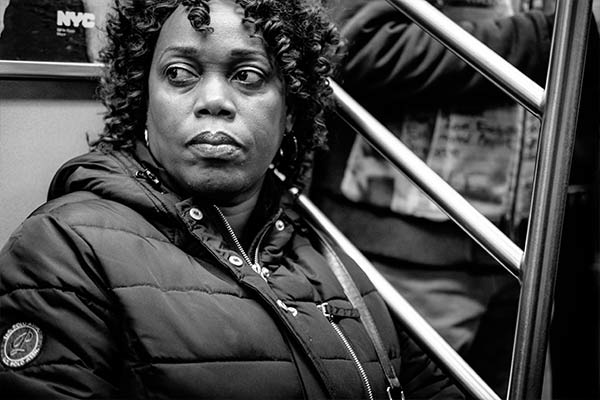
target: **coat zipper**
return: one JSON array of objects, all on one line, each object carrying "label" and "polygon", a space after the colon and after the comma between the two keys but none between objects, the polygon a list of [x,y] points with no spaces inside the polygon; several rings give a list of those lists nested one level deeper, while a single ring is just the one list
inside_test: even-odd
[{"label": "coat zipper", "polygon": [[260,236],[256,246],[255,256],[254,263],[250,258],[243,248],[231,226],[222,212],[217,205],[213,205],[218,214],[225,226],[232,240],[245,261],[258,274],[266,281],[270,273],[269,268],[261,267],[258,260],[260,244],[266,233],[266,230],[263,231]]},{"label": "coat zipper", "polygon": [[[254,263],[250,258],[243,248],[231,226],[218,206],[213,205],[235,245],[245,261],[251,266],[254,271],[258,274],[266,281],[270,272],[267,268],[261,267],[258,260],[260,244],[267,231],[266,229],[262,232],[257,243],[254,256]],[[350,343],[338,325],[334,321],[332,315],[327,312],[326,303],[318,306],[333,328],[341,340],[351,357],[358,371],[366,391],[368,400],[374,400],[371,386],[366,373],[355,352]],[[296,316],[298,311],[293,307],[286,306],[281,300],[277,300],[278,306]]]},{"label": "coat zipper", "polygon": [[[215,205],[213,205],[224,224],[235,245],[247,264],[249,264],[256,273],[262,277],[265,282],[268,282],[268,278],[270,275],[270,270],[265,267],[261,267],[259,263],[259,253],[260,245],[268,229],[263,229],[256,243],[256,246],[254,254],[254,263],[252,261],[243,248],[233,229],[220,209]],[[299,313],[295,307],[288,306],[281,300],[277,298],[276,304],[285,311],[290,313],[295,317]]]},{"label": "coat zipper", "polygon": [[366,373],[356,354],[349,341],[344,334],[338,324],[334,322],[333,316],[327,310],[327,303],[324,303],[317,306],[319,308],[341,340],[351,357],[357,369],[362,380],[364,386],[367,393],[367,398],[370,400],[374,399],[371,386]]}]

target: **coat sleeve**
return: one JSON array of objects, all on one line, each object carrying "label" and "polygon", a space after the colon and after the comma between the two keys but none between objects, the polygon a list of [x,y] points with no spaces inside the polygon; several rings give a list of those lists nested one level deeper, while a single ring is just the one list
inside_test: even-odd
[{"label": "coat sleeve", "polygon": [[417,345],[404,331],[399,328],[402,359],[402,363],[399,376],[401,382],[407,399],[421,399],[442,400],[465,399],[464,395],[436,365]]},{"label": "coat sleeve", "polygon": [[23,365],[14,365],[13,360],[4,358],[0,364],[0,384],[3,398],[119,398],[117,379],[123,371],[119,364],[117,340],[113,333],[116,329],[115,312],[110,303],[92,250],[83,238],[76,233],[74,229],[47,215],[29,217],[11,237],[0,253],[0,333],[3,355],[20,351],[24,354],[36,355],[26,346],[19,349],[21,343],[10,338],[11,328],[21,323],[31,324],[43,337],[39,353],[31,360],[26,360]]},{"label": "coat sleeve", "polygon": [[[374,1],[362,7],[346,21],[344,16],[339,16],[342,33],[348,44],[341,78],[344,87],[354,96],[365,105],[392,100],[401,101],[409,98],[412,104],[421,102],[430,104],[432,98],[438,101],[461,100],[465,101],[478,95],[505,97],[493,84],[443,46],[439,42],[384,1]],[[545,78],[549,56],[553,17],[537,11],[507,17],[469,22],[459,22],[460,26],[538,83],[542,83]]]}]

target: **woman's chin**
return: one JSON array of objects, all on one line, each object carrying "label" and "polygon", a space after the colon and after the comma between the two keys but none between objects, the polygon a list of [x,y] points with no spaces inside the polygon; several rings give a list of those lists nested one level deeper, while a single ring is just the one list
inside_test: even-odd
[{"label": "woman's chin", "polygon": [[235,178],[230,176],[228,177],[204,177],[207,179],[195,179],[188,181],[186,186],[190,194],[195,197],[220,203],[235,203],[243,200],[249,193],[253,193],[259,189],[262,182],[262,179],[253,183],[251,179],[247,178]]}]

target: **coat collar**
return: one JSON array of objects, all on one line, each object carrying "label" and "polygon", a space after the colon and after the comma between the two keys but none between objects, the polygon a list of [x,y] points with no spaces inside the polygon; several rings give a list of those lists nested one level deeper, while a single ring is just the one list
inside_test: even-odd
[{"label": "coat collar", "polygon": [[[283,185],[274,175],[271,171],[268,171],[257,204],[255,211],[251,216],[250,223],[268,220],[281,208],[281,204],[284,193],[284,189]],[[140,140],[135,142],[134,151],[134,155],[142,165],[154,174],[157,178],[159,183],[167,190],[171,192],[176,193],[177,186],[164,168],[152,154],[146,145]],[[205,199],[194,197],[187,199],[183,196],[177,195],[181,199],[193,203],[208,205]]]},{"label": "coat collar", "polygon": [[[101,143],[95,150],[71,160],[61,167],[53,179],[49,192],[49,200],[71,192],[80,191],[92,192],[105,199],[118,202],[131,208],[144,216],[163,231],[175,242],[179,242],[182,238],[176,239],[181,233],[173,221],[181,219],[181,209],[193,206],[205,209],[211,208],[211,204],[200,198],[186,198],[173,190],[174,186],[165,169],[157,162],[143,142],[137,141],[132,148],[116,149],[109,143]],[[283,184],[269,171],[267,175],[255,210],[250,220],[258,233],[267,221],[271,221],[280,209],[288,209],[293,202],[292,197],[286,194]],[[289,220],[295,220],[294,213],[290,211]]]}]

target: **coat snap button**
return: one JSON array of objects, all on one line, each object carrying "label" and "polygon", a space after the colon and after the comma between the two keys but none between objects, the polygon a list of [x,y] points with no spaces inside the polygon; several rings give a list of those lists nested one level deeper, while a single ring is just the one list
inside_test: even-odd
[{"label": "coat snap button", "polygon": [[189,214],[191,218],[198,221],[202,219],[203,218],[203,214],[199,209],[195,208],[192,208],[189,210]]},{"label": "coat snap button", "polygon": [[243,265],[243,261],[240,257],[233,255],[229,257],[229,262],[233,265],[238,267]]},{"label": "coat snap button", "polygon": [[285,227],[284,221],[278,220],[275,222],[275,226],[278,231],[282,231]]}]

